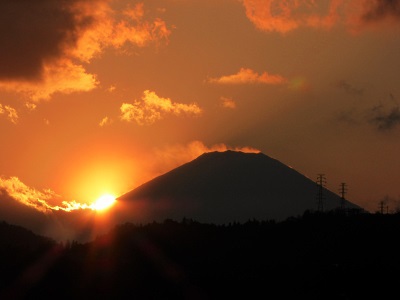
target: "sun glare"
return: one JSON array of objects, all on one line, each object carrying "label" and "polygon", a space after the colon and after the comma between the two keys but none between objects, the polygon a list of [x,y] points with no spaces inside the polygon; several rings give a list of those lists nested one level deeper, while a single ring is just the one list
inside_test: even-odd
[{"label": "sun glare", "polygon": [[102,211],[107,209],[112,206],[115,202],[116,201],[115,196],[108,194],[104,195],[103,195],[96,200],[92,205],[92,209],[99,211]]}]

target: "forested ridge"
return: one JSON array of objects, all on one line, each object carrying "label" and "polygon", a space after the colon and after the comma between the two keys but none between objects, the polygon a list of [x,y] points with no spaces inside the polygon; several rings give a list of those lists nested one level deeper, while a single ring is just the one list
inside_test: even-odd
[{"label": "forested ridge", "polygon": [[21,228],[4,223],[0,224],[1,277],[0,299],[52,298],[78,299],[82,298],[123,299],[220,299],[228,297],[251,298],[257,296],[262,298],[275,297],[307,297],[313,299],[354,299],[375,296],[381,299],[389,299],[389,295],[397,294],[400,281],[400,214],[382,214],[330,212],[325,213],[307,212],[301,216],[290,218],[282,222],[253,220],[243,223],[232,223],[224,225],[205,224],[189,219],[177,221],[168,219],[161,223],[139,224],[127,223],[118,225],[109,232],[88,243],[79,243],[75,241],[56,242],[44,237],[35,236]]}]

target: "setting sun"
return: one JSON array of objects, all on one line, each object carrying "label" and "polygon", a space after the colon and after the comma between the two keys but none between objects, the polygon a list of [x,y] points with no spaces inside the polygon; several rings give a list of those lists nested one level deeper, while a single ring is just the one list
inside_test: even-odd
[{"label": "setting sun", "polygon": [[115,202],[116,201],[115,196],[109,194],[105,194],[98,198],[92,205],[92,209],[99,211],[102,211],[107,209],[112,206]]}]

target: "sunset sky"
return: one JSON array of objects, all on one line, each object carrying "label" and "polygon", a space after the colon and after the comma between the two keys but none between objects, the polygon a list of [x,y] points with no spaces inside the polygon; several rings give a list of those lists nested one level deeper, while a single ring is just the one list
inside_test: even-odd
[{"label": "sunset sky", "polygon": [[223,150],[259,151],[278,160],[314,180],[320,172],[326,175],[328,189],[338,193],[342,181],[348,185],[347,199],[371,211],[377,211],[379,201],[389,195],[392,209],[400,195],[400,1],[393,0],[132,0],[1,0],[0,5],[0,187],[12,196],[33,205],[39,199],[51,206],[61,205],[62,201],[89,203],[106,193],[118,196],[153,178],[195,158],[206,151]]}]

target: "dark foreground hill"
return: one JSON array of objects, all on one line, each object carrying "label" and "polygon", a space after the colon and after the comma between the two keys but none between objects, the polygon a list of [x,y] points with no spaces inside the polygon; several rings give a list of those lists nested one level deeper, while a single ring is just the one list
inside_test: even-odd
[{"label": "dark foreground hill", "polygon": [[[141,222],[146,223],[154,220],[161,221],[167,218],[179,220],[184,217],[191,218],[205,223],[226,224],[230,222],[245,222],[250,219],[267,220],[273,219],[279,221],[283,220],[289,217],[302,215],[305,210],[317,210],[317,197],[318,187],[315,181],[310,179],[293,169],[274,159],[262,153],[246,153],[234,151],[205,153],[194,160],[168,172],[119,197],[119,202],[123,205],[125,214],[122,218],[136,223]],[[323,187],[323,210],[331,210],[341,206],[341,197]],[[361,208],[349,201],[345,201],[348,208]]]},{"label": "dark foreground hill", "polygon": [[400,215],[361,214],[347,215],[340,213],[327,213],[323,214],[305,213],[302,217],[290,218],[282,222],[267,221],[261,222],[255,220],[240,224],[217,225],[200,223],[186,219],[179,222],[169,220],[139,226],[128,223],[119,225],[107,234],[89,243],[82,244],[74,243],[54,248],[51,253],[45,249],[36,261],[26,266],[15,261],[14,275],[2,274],[2,278],[8,278],[7,283],[0,281],[0,299],[46,299],[256,299],[285,299],[289,297],[301,299],[392,299],[389,295],[397,295],[400,281],[400,246],[397,240],[400,233]]}]

